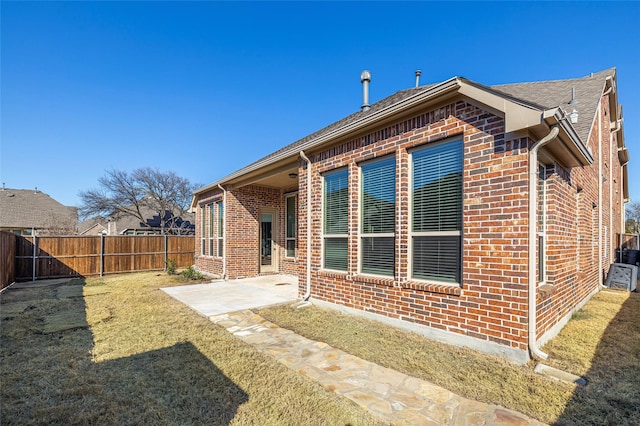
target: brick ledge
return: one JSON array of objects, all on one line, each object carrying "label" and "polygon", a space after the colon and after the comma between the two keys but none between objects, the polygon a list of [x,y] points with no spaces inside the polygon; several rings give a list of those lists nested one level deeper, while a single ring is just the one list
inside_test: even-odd
[{"label": "brick ledge", "polygon": [[407,281],[409,282],[402,283],[401,287],[405,289],[419,290],[428,292],[445,294],[461,296],[462,294],[462,288],[457,284],[440,284],[421,282],[411,281]]},{"label": "brick ledge", "polygon": [[396,282],[394,278],[378,276],[362,275],[353,275],[353,281],[357,282],[370,284],[381,285],[391,287],[393,287]]}]

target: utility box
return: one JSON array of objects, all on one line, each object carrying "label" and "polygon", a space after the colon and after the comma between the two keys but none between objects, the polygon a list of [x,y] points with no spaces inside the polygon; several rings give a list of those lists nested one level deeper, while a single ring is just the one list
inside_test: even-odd
[{"label": "utility box", "polygon": [[630,291],[636,290],[637,284],[637,278],[638,268],[637,266],[623,263],[615,263],[611,265],[605,282],[605,286],[614,289],[620,289]]}]

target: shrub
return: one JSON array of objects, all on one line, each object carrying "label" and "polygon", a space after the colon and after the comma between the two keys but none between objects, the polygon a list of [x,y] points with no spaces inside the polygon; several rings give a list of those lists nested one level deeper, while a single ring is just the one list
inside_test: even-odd
[{"label": "shrub", "polygon": [[177,265],[177,261],[174,259],[167,259],[166,264],[165,271],[170,275],[175,275],[176,273]]},{"label": "shrub", "polygon": [[203,275],[199,272],[195,270],[193,266],[190,266],[189,268],[182,271],[181,274],[186,279],[199,281],[204,279]]}]

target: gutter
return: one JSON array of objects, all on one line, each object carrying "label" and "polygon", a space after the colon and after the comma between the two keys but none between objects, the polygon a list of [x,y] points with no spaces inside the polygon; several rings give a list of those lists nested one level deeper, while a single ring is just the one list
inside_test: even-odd
[{"label": "gutter", "polygon": [[311,183],[312,175],[311,162],[302,149],[299,154],[302,159],[307,163],[306,194],[307,198],[306,202],[307,206],[307,232],[306,255],[306,293],[301,297],[305,302],[310,298],[311,292]]},{"label": "gutter", "polygon": [[[227,190],[218,183],[217,187],[223,191],[223,226],[226,227],[227,223]],[[226,256],[227,252],[226,247],[224,247],[226,240],[226,232],[223,227],[223,245],[222,268],[222,278],[226,280]]]},{"label": "gutter", "polygon": [[536,273],[536,206],[535,198],[537,193],[537,174],[538,152],[540,148],[552,141],[558,136],[559,128],[556,124],[545,137],[534,143],[529,152],[529,184],[528,205],[529,209],[528,222],[529,231],[528,246],[529,259],[528,272],[528,345],[530,353],[533,358],[543,360],[547,359],[548,355],[537,348],[536,340],[537,334],[536,322],[537,318],[536,303],[537,288]]}]

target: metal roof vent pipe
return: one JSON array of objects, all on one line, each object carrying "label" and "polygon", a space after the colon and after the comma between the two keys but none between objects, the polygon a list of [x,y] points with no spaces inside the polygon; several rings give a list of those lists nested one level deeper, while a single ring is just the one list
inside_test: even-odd
[{"label": "metal roof vent pipe", "polygon": [[416,70],[415,73],[415,86],[416,88],[419,87],[419,82],[421,74],[421,70]]},{"label": "metal roof vent pipe", "polygon": [[367,70],[362,71],[360,78],[363,88],[363,103],[361,107],[361,111],[367,111],[370,109],[369,100],[369,84],[371,80],[371,73]]},{"label": "metal roof vent pipe", "polygon": [[575,87],[572,87],[572,91],[571,100],[567,103],[570,105],[576,104],[579,103],[575,95]]}]

